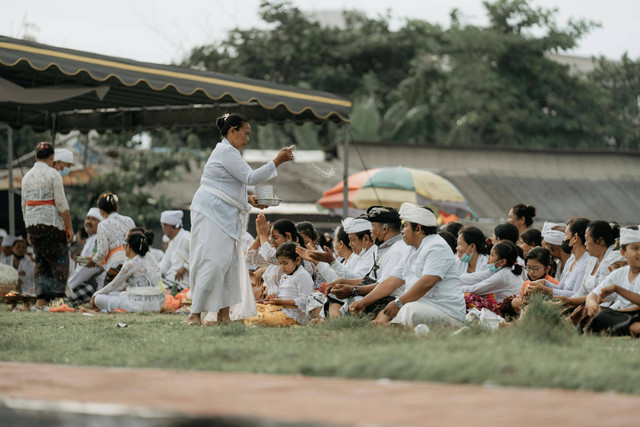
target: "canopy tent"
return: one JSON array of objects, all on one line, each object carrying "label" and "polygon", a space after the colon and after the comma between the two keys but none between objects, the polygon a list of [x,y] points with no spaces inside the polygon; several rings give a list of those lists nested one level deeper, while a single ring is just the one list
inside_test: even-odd
[{"label": "canopy tent", "polygon": [[52,129],[64,133],[75,129],[84,132],[91,130],[140,130],[161,127],[190,127],[199,125],[208,126],[223,112],[241,112],[257,123],[292,121],[296,122],[311,121],[315,122],[330,121],[341,123],[348,122],[351,103],[348,99],[330,93],[305,89],[183,67],[154,64],[61,48],[0,36],[0,121],[14,128],[28,125],[39,131]]},{"label": "canopy tent", "polygon": [[[182,67],[154,64],[62,48],[0,36],[0,126],[8,127],[10,141],[11,129],[29,125],[33,130],[66,133],[74,129],[85,133],[91,130],[139,131],[161,127],[170,128],[210,127],[217,117],[226,112],[244,114],[253,122],[330,122],[348,124],[351,102],[347,99],[330,93]],[[9,142],[8,152],[11,160],[12,148]],[[9,169],[11,182],[11,163]]]}]

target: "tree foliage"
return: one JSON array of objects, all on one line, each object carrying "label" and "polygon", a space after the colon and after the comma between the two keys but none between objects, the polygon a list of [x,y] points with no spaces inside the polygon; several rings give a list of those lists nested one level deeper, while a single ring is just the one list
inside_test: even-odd
[{"label": "tree foliage", "polygon": [[[582,20],[571,20],[562,27],[556,21],[556,10],[533,7],[525,0],[498,0],[484,3],[489,25],[481,26],[461,23],[459,10],[452,10],[450,27],[445,28],[418,20],[407,20],[401,28],[392,31],[389,16],[370,18],[356,12],[345,12],[345,27],[324,27],[289,3],[263,2],[259,13],[269,28],[234,29],[223,42],[195,48],[183,63],[214,71],[346,94],[353,98],[352,137],[356,139],[397,141],[449,145],[475,145],[584,148],[618,147],[638,149],[637,101],[633,102],[633,93],[637,93],[637,63],[625,57],[620,65],[601,60],[598,70],[587,78],[550,58],[549,54],[560,53],[573,48],[597,24]],[[337,136],[325,127],[320,145]],[[279,135],[273,130],[269,137]]]}]

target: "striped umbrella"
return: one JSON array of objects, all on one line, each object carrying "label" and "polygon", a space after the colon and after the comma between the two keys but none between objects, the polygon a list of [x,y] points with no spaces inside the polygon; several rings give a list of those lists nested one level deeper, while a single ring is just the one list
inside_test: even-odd
[{"label": "striped umbrella", "polygon": [[[448,180],[433,172],[400,166],[366,170],[349,176],[349,185],[348,198],[350,207],[366,210],[369,206],[380,205],[399,208],[402,203],[409,202],[421,205],[433,206],[440,210],[441,216],[454,215],[460,218],[477,218],[476,214],[468,204],[460,191]],[[316,203],[327,209],[338,209],[342,207],[343,193],[343,183],[341,182],[333,188],[323,193],[323,197]]]}]

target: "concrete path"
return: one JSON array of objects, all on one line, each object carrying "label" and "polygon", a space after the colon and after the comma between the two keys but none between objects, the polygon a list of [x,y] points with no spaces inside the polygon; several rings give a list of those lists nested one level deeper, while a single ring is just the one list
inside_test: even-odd
[{"label": "concrete path", "polygon": [[68,408],[70,402],[105,404],[111,409],[126,405],[147,413],[168,414],[183,414],[201,417],[239,417],[261,420],[354,425],[453,426],[514,425],[519,427],[532,426],[627,426],[639,424],[638,413],[640,398],[636,396],[553,390],[498,388],[468,385],[448,385],[431,383],[340,379],[326,378],[147,369],[101,368],[42,364],[0,363],[0,398],[4,402],[64,402]]}]

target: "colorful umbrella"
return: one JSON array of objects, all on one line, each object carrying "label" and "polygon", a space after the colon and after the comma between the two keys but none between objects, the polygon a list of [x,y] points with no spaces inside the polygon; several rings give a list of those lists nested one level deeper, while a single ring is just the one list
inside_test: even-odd
[{"label": "colorful umbrella", "polygon": [[[374,205],[380,205],[398,208],[404,202],[409,202],[421,205],[430,205],[439,208],[441,216],[452,215],[463,218],[477,218],[476,214],[470,207],[461,193],[450,181],[430,171],[404,167],[388,167],[377,169],[372,169],[356,173],[349,177],[349,185],[348,198],[350,207],[365,209]],[[341,182],[333,188],[323,193],[323,197],[316,203],[327,209],[338,209],[342,207],[343,195],[343,183]]]}]

